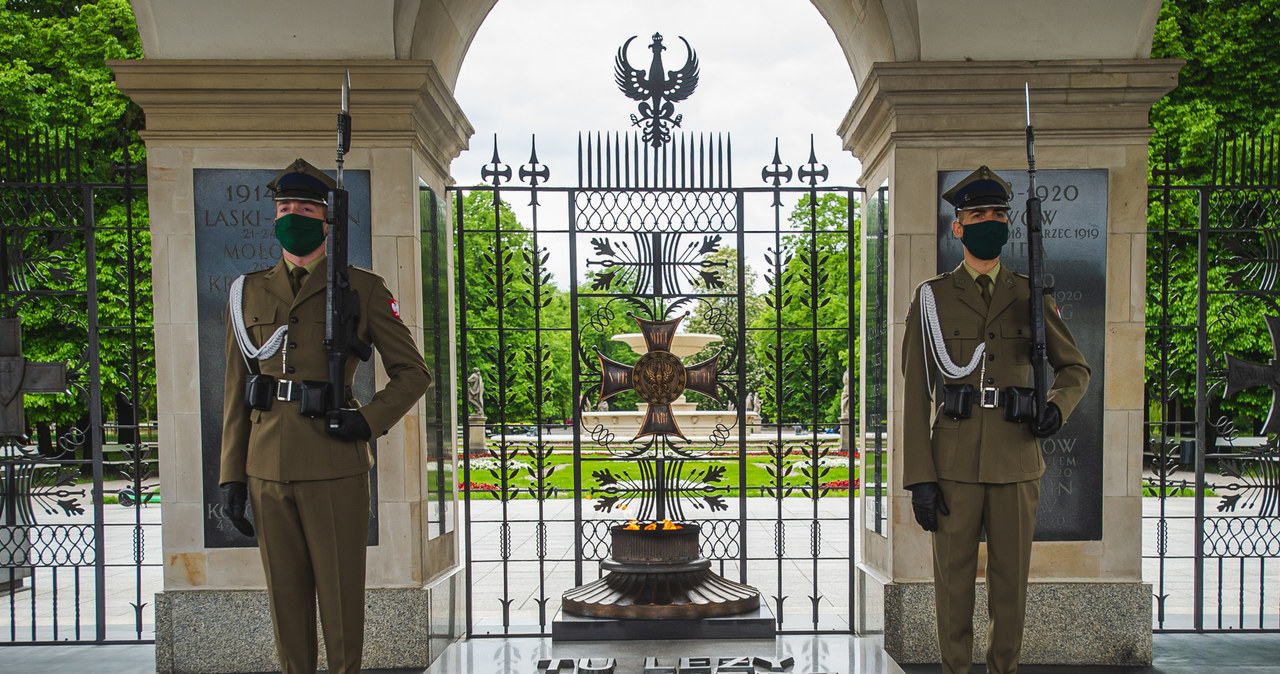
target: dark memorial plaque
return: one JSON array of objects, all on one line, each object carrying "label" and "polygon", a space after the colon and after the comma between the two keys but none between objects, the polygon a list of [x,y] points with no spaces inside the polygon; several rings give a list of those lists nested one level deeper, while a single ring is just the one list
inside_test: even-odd
[{"label": "dark memorial plaque", "polygon": [[[198,311],[198,354],[201,391],[201,434],[205,548],[253,547],[257,542],[238,533],[221,511],[219,485],[226,327],[224,323],[230,285],[239,275],[276,265],[282,253],[273,231],[275,208],[270,192],[265,186],[280,169],[194,169],[194,218]],[[371,269],[370,179],[368,170],[348,170],[344,172],[344,186],[350,193],[349,261],[353,265]],[[374,393],[374,373],[372,361],[360,364],[353,387],[358,400],[368,401]],[[371,516],[369,545],[377,544],[377,485],[375,469],[371,475]]]},{"label": "dark memorial plaque", "polygon": [[[1103,169],[1037,171],[1037,190],[1042,201],[1045,286],[1053,288],[1053,298],[1092,370],[1090,387],[1060,433],[1043,442],[1046,470],[1041,482],[1041,495],[1034,540],[1046,541],[1102,540],[1103,397],[1106,282],[1107,202],[1107,171]],[[1020,169],[997,171],[1013,187],[1010,240],[1001,254],[1001,263],[1020,273],[1027,272],[1025,212],[1028,184],[1026,172]],[[963,260],[962,244],[950,231],[955,213],[950,204],[938,199],[938,273],[951,271]],[[943,171],[938,173],[938,195],[944,192],[968,175],[971,171]]]}]

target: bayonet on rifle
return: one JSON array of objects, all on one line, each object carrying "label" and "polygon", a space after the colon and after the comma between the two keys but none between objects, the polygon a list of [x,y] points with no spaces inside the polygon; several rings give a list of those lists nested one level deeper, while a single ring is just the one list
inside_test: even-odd
[{"label": "bayonet on rifle", "polygon": [[1034,131],[1030,117],[1029,83],[1025,86],[1026,108],[1026,145],[1028,168],[1028,196],[1026,202],[1026,214],[1028,273],[1030,280],[1030,325],[1032,333],[1032,346],[1031,361],[1035,403],[1036,420],[1043,419],[1047,403],[1048,370],[1044,306],[1044,295],[1052,291],[1045,288],[1044,280],[1042,239],[1043,219],[1035,178]]},{"label": "bayonet on rifle", "polygon": [[[339,409],[347,407],[345,372],[347,356],[354,354],[364,362],[372,355],[372,348],[360,340],[357,334],[360,312],[358,292],[349,285],[348,252],[349,194],[344,188],[343,174],[344,156],[350,149],[351,137],[351,119],[349,110],[350,73],[346,71],[342,85],[340,107],[337,120],[337,136],[336,187],[329,192],[328,229],[326,252],[328,259],[328,272],[326,280],[326,305],[325,344],[330,387],[329,409]],[[326,421],[331,431],[337,428],[339,421],[331,417]]]}]

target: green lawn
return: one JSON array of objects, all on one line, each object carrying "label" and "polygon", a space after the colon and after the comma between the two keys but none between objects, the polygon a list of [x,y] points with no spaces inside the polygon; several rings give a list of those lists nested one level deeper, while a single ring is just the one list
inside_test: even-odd
[{"label": "green lawn", "polygon": [[[802,495],[793,489],[812,486],[815,482],[830,485],[829,495],[845,494],[848,488],[836,488],[831,482],[843,486],[860,475],[855,459],[851,468],[848,457],[826,456],[826,462],[847,464],[819,466],[815,473],[812,460],[797,454],[783,460],[781,469],[783,485],[793,488],[791,495]],[[721,460],[686,460],[680,476],[686,481],[712,484],[723,495],[736,496],[740,481],[738,461],[732,457]],[[636,460],[591,456],[582,461],[583,490],[587,496],[603,496],[600,479],[608,480],[609,475],[620,481],[639,481],[642,477]],[[778,472],[776,459],[767,455],[748,455],[745,475],[748,496],[769,496],[767,487],[776,487],[780,481],[770,471]],[[555,487],[558,497],[569,497],[574,490],[573,457],[567,454],[554,454],[547,458],[542,470],[551,472],[545,478],[545,487]],[[533,498],[529,491],[537,486],[534,476],[534,461],[523,453],[510,460],[506,477],[509,490],[520,490],[518,498]],[[471,481],[474,492],[490,491],[503,480],[495,459],[472,459]]]}]

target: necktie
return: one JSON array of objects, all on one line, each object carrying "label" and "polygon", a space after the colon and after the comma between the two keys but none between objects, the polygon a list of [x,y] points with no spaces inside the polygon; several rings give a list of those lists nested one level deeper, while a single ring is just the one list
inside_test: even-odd
[{"label": "necktie", "polygon": [[988,275],[983,274],[978,276],[977,281],[980,287],[984,301],[989,306],[991,302],[993,289],[993,281]]},{"label": "necktie", "polygon": [[290,284],[295,296],[303,284],[308,273],[305,267],[294,267],[290,272]]}]

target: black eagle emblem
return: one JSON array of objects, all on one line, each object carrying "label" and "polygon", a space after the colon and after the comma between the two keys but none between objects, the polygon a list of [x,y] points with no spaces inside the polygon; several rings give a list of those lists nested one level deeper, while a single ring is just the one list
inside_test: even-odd
[{"label": "black eagle emblem", "polygon": [[685,45],[688,55],[684,66],[678,70],[664,71],[661,54],[665,49],[661,34],[655,33],[649,48],[654,54],[648,71],[632,67],[627,58],[627,50],[630,44],[637,36],[632,36],[619,48],[615,61],[615,79],[622,93],[632,100],[639,101],[639,116],[633,114],[630,118],[633,125],[643,127],[643,141],[656,148],[666,143],[671,137],[670,125],[680,126],[683,115],[675,115],[673,103],[685,100],[694,93],[698,82],[699,66],[696,53],[685,38],[678,37]]}]

